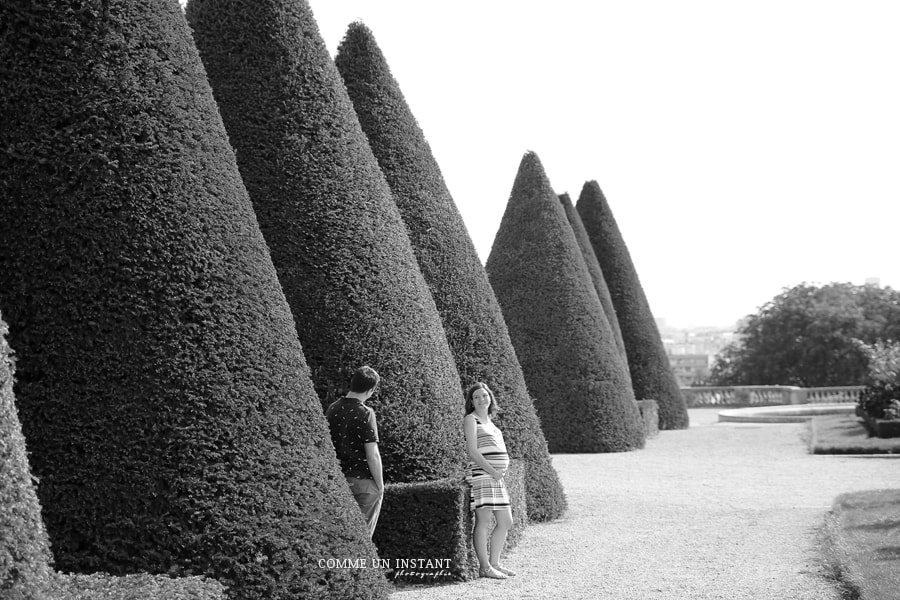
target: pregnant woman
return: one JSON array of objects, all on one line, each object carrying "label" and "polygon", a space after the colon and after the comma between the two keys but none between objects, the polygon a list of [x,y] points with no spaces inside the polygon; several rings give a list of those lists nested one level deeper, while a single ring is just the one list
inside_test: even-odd
[{"label": "pregnant woman", "polygon": [[[493,393],[485,383],[479,382],[469,387],[465,394],[465,405],[464,430],[468,454],[470,458],[467,480],[471,487],[471,507],[475,512],[473,543],[479,563],[479,572],[481,577],[504,579],[516,573],[498,565],[508,532],[512,525],[512,518],[508,493],[504,479],[510,463],[502,433],[490,418],[497,413],[497,404]],[[490,555],[487,546],[488,533],[492,520],[492,516],[496,518],[496,526],[491,534]]]}]

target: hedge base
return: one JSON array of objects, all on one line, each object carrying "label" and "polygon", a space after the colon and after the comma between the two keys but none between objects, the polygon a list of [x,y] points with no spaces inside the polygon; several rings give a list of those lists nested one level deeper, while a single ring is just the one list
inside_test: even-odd
[{"label": "hedge base", "polygon": [[863,412],[862,417],[865,426],[871,436],[882,438],[891,438],[900,437],[900,420],[894,419],[878,419]]},{"label": "hedge base", "polygon": [[[468,580],[478,577],[478,564],[472,543],[473,514],[469,507],[469,487],[462,478],[449,478],[441,480],[401,484],[386,484],[382,509],[373,540],[379,551],[380,564],[389,579],[409,583],[433,584]],[[511,464],[506,480],[509,492],[513,517],[513,526],[507,538],[506,550],[513,548],[520,539],[528,522],[524,478],[525,466],[515,459]]]},{"label": "hedge base", "polygon": [[657,401],[653,400],[639,400],[637,402],[643,423],[646,438],[654,437],[659,434],[659,406]]},{"label": "hedge base", "polygon": [[165,575],[136,574],[123,576],[114,576],[102,573],[88,575],[55,573],[46,596],[41,596],[47,600],[227,600],[226,588],[215,580],[201,577],[171,578]]}]

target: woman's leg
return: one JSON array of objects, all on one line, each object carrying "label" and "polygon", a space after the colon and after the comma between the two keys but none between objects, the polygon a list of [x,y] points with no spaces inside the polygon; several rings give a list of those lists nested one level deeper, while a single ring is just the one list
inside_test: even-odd
[{"label": "woman's leg", "polygon": [[488,507],[476,509],[475,524],[473,535],[473,542],[479,563],[479,573],[482,577],[486,577],[498,579],[506,579],[508,576],[492,567],[490,560],[487,547],[488,529],[490,528],[493,517],[493,510]]},{"label": "woman's leg", "polygon": [[479,508],[475,510],[475,523],[473,535],[473,543],[480,567],[482,571],[488,570],[491,566],[489,558],[487,546],[488,530],[491,524],[492,518],[492,509],[488,507],[483,508]]},{"label": "woman's leg", "polygon": [[[490,563],[495,569],[499,567],[501,553],[505,545],[507,535],[512,526],[513,522],[510,507],[494,510],[494,517],[496,518],[497,524],[491,536],[490,555]],[[509,574],[508,570],[500,571]]]}]

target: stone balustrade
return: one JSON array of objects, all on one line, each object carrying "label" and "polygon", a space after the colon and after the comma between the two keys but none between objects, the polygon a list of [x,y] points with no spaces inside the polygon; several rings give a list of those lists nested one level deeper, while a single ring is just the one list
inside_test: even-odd
[{"label": "stone balustrade", "polygon": [[729,407],[766,406],[797,404],[823,404],[856,402],[865,386],[842,386],[805,388],[793,386],[763,385],[751,386],[720,386],[682,387],[681,391],[687,406],[691,408],[728,406]]}]

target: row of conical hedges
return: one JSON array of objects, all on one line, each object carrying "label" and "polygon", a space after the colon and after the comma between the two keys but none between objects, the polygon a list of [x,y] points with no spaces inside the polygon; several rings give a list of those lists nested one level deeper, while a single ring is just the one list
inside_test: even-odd
[{"label": "row of conical hedges", "polygon": [[[64,569],[213,575],[242,597],[382,597],[388,588],[377,570],[322,569],[316,557],[375,556],[335,460],[321,408],[344,393],[348,374],[361,363],[375,364],[384,380],[377,398],[387,480],[414,481],[453,475],[462,465],[462,384],[485,379],[500,392],[511,453],[528,461],[531,516],[541,521],[559,516],[566,505],[545,444],[560,451],[619,451],[644,444],[623,361],[597,285],[535,155],[525,156],[501,232],[508,243],[491,274],[508,283],[496,298],[428,147],[367,29],[352,26],[338,59],[357,106],[353,106],[304,0],[192,0],[187,13],[207,68],[205,72],[177,4],[166,0],[102,2],[21,0],[0,9],[7,28],[0,29],[0,114],[12,115],[0,133],[0,237],[0,305],[8,305],[13,341],[21,350],[21,411],[57,562]],[[571,341],[530,336],[531,314],[508,310],[503,296],[525,297],[525,290],[508,277],[527,279],[536,269],[516,264],[516,230],[533,216],[563,242],[546,253],[572,297],[554,297],[552,276],[530,280],[542,303],[558,301],[560,315],[540,314],[537,321],[573,334]],[[512,347],[537,341],[523,375]],[[524,243],[539,246],[549,240],[533,230]],[[569,365],[577,350],[589,362]],[[555,370],[539,361],[549,351]]]},{"label": "row of conical hedges", "polygon": [[559,478],[551,465],[546,442],[498,304],[462,218],[449,192],[429,146],[370,30],[361,23],[353,23],[339,46],[335,59],[361,124],[408,228],[411,242],[419,265],[435,300],[462,382],[466,386],[476,381],[487,381],[498,396],[502,409],[497,420],[504,432],[511,457],[525,459],[528,518],[534,521],[545,521],[560,516],[566,507]]},{"label": "row of conical hedges", "polygon": [[604,195],[596,181],[588,181],[583,187],[576,206],[607,282],[625,345],[635,397],[639,400],[656,400],[659,405],[659,429],[679,429],[688,427],[688,413],[651,311],[629,252]]},{"label": "row of conical hedges", "polygon": [[20,413],[57,566],[63,570],[205,574],[224,582],[238,598],[384,598],[388,586],[378,569],[324,569],[317,560],[328,556],[375,556],[358,510],[340,473],[292,319],[182,12],[168,0],[103,2],[22,0],[1,5],[0,32],[0,149],[0,302],[9,320],[11,345],[18,351]]},{"label": "row of conical hedges", "polygon": [[[570,224],[590,275],[599,300],[611,327],[616,347],[623,359],[627,363],[627,355],[617,316],[606,280],[580,216],[574,206],[568,193],[563,193],[559,197],[565,211],[566,216]],[[630,375],[628,384],[631,385]]]},{"label": "row of conical hedges", "polygon": [[551,452],[600,452],[625,451],[642,447],[645,441],[639,413],[628,379],[627,367],[616,347],[613,334],[563,206],[553,191],[536,154],[529,152],[523,158],[486,266],[492,284],[500,304],[529,388],[532,392]]},{"label": "row of conical hedges", "polygon": [[245,3],[220,0],[192,0],[186,11],[245,182],[293,314],[318,393],[324,405],[344,394],[349,374],[360,364],[372,364],[382,376],[380,392],[370,403],[378,416],[386,481],[417,481],[452,476],[465,463],[461,425],[462,389],[434,301],[419,270],[400,213],[362,131],[339,74],[326,49],[307,3],[293,0],[260,0]]}]

